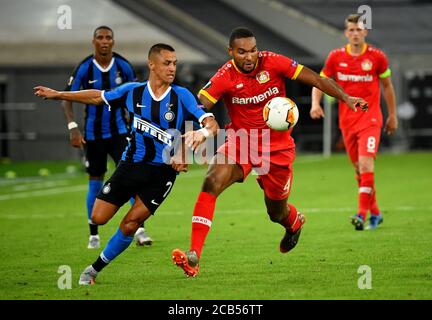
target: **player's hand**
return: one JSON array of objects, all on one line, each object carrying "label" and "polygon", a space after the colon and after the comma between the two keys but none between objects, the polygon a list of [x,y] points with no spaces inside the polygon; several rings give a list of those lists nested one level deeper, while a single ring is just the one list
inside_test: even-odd
[{"label": "player's hand", "polygon": [[171,164],[172,168],[178,172],[187,172],[188,170],[188,164],[178,164],[175,163]]},{"label": "player's hand", "polygon": [[170,160],[172,168],[178,172],[187,172],[188,170],[188,165],[180,155],[176,154]]},{"label": "player's hand", "polygon": [[74,128],[70,130],[70,143],[73,147],[82,149],[84,144],[86,143],[86,142],[82,134],[78,128]]},{"label": "player's hand", "polygon": [[310,115],[312,119],[317,119],[324,118],[324,111],[322,107],[318,104],[314,104],[316,105],[312,105],[310,112]]},{"label": "player's hand", "polygon": [[347,100],[345,101],[348,107],[355,112],[357,112],[357,107],[358,107],[363,111],[367,111],[368,109],[368,103],[363,99],[362,98],[349,96]]},{"label": "player's hand", "polygon": [[37,86],[32,89],[34,89],[34,93],[35,95],[43,98],[44,99],[58,99],[60,95],[61,94],[57,91],[53,89],[47,87],[41,86]]},{"label": "player's hand", "polygon": [[189,147],[193,151],[195,151],[198,146],[203,143],[206,139],[206,138],[202,132],[198,130],[196,131],[189,131],[185,133],[182,137],[186,138],[185,139],[185,145]]},{"label": "player's hand", "polygon": [[389,116],[386,121],[384,130],[388,135],[392,135],[396,130],[398,127],[398,121],[396,116]]}]

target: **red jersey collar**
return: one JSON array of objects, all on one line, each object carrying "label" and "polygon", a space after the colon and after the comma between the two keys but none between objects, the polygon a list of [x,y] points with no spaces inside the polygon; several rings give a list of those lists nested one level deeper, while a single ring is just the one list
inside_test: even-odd
[{"label": "red jersey collar", "polygon": [[[368,44],[366,43],[364,43],[363,46],[361,53],[357,56],[359,56],[363,55],[366,51],[368,47]],[[347,55],[348,53],[350,56],[354,56],[351,52],[351,48],[350,44],[347,44],[345,48],[346,48]]]}]

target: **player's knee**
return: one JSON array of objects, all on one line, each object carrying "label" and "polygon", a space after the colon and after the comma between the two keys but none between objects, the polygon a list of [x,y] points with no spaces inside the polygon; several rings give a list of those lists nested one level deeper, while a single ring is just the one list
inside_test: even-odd
[{"label": "player's knee", "polygon": [[109,218],[105,216],[105,215],[101,213],[96,211],[97,212],[93,212],[91,218],[92,222],[97,225],[102,225],[106,224],[109,220]]},{"label": "player's knee", "polygon": [[222,182],[218,178],[217,176],[213,175],[210,174],[205,177],[202,189],[203,192],[206,192],[211,194],[217,196],[222,192],[223,186]]},{"label": "player's knee", "polygon": [[123,221],[122,222],[120,227],[124,235],[129,236],[133,236],[143,222],[137,219],[130,220],[132,219],[126,219]]}]

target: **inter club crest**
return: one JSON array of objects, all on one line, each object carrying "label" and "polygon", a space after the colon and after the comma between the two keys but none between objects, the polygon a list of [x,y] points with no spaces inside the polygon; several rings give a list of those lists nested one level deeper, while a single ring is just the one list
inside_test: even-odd
[{"label": "inter club crest", "polygon": [[371,70],[373,65],[371,61],[368,59],[366,59],[362,61],[361,66],[363,71],[369,71]]},{"label": "inter club crest", "polygon": [[175,114],[171,109],[171,108],[173,105],[174,104],[167,103],[166,107],[169,109],[164,113],[164,119],[169,122],[173,121],[175,118]]},{"label": "inter club crest", "polygon": [[119,85],[123,82],[121,75],[120,71],[119,73],[118,71],[116,75],[115,82],[118,86]]},{"label": "inter club crest", "polygon": [[268,72],[266,71],[263,71],[259,72],[256,76],[257,81],[261,84],[268,82],[270,80],[270,76]]}]

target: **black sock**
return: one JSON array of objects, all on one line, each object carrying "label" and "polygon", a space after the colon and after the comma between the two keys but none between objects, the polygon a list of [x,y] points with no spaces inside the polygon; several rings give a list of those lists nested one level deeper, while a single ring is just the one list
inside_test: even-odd
[{"label": "black sock", "polygon": [[100,272],[104,267],[108,265],[108,263],[104,262],[101,258],[100,256],[99,256],[96,261],[92,264],[93,268],[98,272]]},{"label": "black sock", "polygon": [[94,224],[89,224],[90,230],[90,235],[98,235],[98,225]]}]

